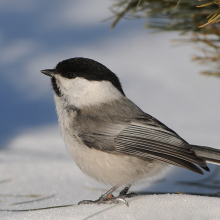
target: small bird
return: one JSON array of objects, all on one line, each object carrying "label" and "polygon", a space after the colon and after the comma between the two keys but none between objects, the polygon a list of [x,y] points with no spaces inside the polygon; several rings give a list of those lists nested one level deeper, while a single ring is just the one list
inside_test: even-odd
[{"label": "small bird", "polygon": [[[98,181],[112,186],[113,187],[98,199],[94,201],[88,200],[84,200],[78,203],[83,204],[117,203],[121,200],[126,202],[125,198],[130,198],[136,195],[133,193],[127,193],[132,184],[139,180],[154,176],[162,170],[169,164],[185,168],[199,174],[203,174],[202,169],[209,171],[206,162],[214,163],[220,165],[220,150],[190,144],[183,139],[175,132],[159,121],[150,115],[144,112],[136,105],[131,100],[126,97],[121,85],[119,78],[110,70],[100,63],[88,58],[76,57],[59,62],[55,68],[42,70],[41,73],[51,77],[52,86],[55,94],[54,96],[60,129],[64,141],[69,152],[78,166],[84,173]],[[124,188],[117,197],[111,195],[117,188],[123,186]]]}]

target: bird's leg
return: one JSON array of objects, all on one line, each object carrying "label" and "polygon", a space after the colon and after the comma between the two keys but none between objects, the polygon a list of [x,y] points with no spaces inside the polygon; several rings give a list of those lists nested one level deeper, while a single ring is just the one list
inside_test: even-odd
[{"label": "bird's leg", "polygon": [[137,194],[135,193],[131,193],[127,194],[128,191],[131,186],[132,185],[129,185],[127,186],[120,192],[118,197],[123,198],[131,198],[137,196]]},{"label": "bird's leg", "polygon": [[119,203],[119,201],[120,201],[124,202],[128,207],[128,204],[125,198],[131,198],[137,196],[137,194],[135,193],[131,193],[127,194],[128,191],[131,186],[132,185],[128,185],[121,191],[117,197],[115,197],[111,194],[119,187],[117,186],[115,186],[113,187],[99,198],[99,199],[94,201],[90,200],[84,200],[78,203],[78,205],[85,204],[110,204],[114,203],[115,204]]},{"label": "bird's leg", "polygon": [[85,204],[95,204],[106,203],[110,203],[108,202],[108,198],[118,187],[119,186],[115,186],[113,187],[104,194],[97,200],[91,201],[93,200],[84,200],[79,202],[78,205]]},{"label": "bird's leg", "polygon": [[119,195],[123,195],[127,194],[128,191],[131,186],[131,185],[127,186],[119,193]]}]

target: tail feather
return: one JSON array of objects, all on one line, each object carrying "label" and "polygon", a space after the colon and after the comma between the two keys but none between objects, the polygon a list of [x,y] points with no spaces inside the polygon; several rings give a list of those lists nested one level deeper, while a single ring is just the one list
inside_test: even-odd
[{"label": "tail feather", "polygon": [[215,164],[220,165],[220,150],[208,147],[195,145],[190,145],[191,147],[194,151],[196,155],[200,158],[204,159],[206,162]]}]

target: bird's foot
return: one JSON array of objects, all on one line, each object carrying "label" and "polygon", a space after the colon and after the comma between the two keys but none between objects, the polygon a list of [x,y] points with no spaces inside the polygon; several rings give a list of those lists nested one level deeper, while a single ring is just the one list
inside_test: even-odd
[{"label": "bird's foot", "polygon": [[135,193],[131,193],[127,194],[127,192],[129,188],[127,187],[125,187],[119,194],[117,197],[114,197],[111,193],[106,199],[105,196],[101,196],[98,200],[91,201],[93,200],[84,200],[78,203],[78,205],[85,204],[117,204],[121,201],[125,203],[128,207],[129,206],[128,202],[124,199],[131,198],[137,196],[139,196]]}]

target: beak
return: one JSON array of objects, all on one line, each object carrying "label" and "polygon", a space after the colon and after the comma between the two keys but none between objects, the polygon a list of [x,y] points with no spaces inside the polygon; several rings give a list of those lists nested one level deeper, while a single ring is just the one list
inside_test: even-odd
[{"label": "beak", "polygon": [[46,70],[41,70],[40,72],[48,76],[53,77],[56,71],[56,69],[44,69]]}]

